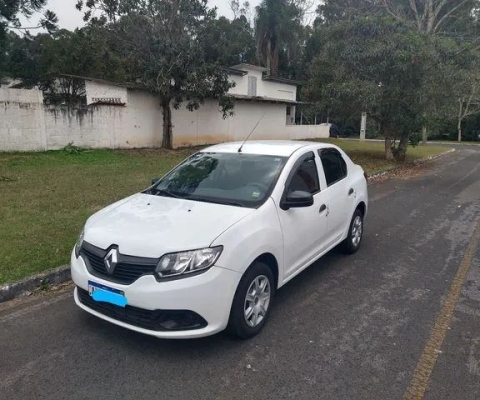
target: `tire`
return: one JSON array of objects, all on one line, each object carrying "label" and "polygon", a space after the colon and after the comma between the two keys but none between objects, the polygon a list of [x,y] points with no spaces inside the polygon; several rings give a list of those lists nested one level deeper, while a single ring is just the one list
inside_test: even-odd
[{"label": "tire", "polygon": [[[349,254],[353,254],[357,252],[361,245],[363,237],[364,227],[363,214],[358,208],[354,214],[350,223],[349,227],[348,236],[342,244],[342,248],[345,253]],[[360,234],[357,233],[360,228]]]},{"label": "tire", "polygon": [[[233,336],[242,339],[248,339],[258,334],[263,328],[270,314],[273,302],[275,291],[275,282],[273,274],[268,265],[260,262],[255,262],[247,271],[242,278],[237,288],[232,305],[227,331]],[[255,282],[257,289],[258,296],[255,293]],[[247,294],[250,294],[249,299],[247,299]],[[246,314],[251,314],[249,319]],[[264,312],[261,311],[263,305]],[[269,294],[267,302],[267,293]]]}]

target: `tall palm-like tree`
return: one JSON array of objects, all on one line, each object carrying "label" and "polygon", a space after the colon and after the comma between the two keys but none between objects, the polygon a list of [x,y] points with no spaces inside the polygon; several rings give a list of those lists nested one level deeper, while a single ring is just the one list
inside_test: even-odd
[{"label": "tall palm-like tree", "polygon": [[279,72],[279,65],[280,53],[284,52],[289,59],[298,52],[300,34],[302,29],[302,11],[290,0],[264,0],[256,9],[257,13],[255,21],[255,31],[257,47],[257,57],[260,62],[268,68],[272,76],[277,76]]}]

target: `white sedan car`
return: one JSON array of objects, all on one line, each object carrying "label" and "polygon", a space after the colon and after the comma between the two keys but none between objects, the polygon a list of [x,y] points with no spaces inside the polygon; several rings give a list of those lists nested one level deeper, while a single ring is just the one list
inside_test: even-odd
[{"label": "white sedan car", "polygon": [[264,327],[272,307],[276,291],[331,249],[340,244],[349,253],[357,252],[362,240],[364,219],[368,208],[367,179],[361,167],[353,163],[341,149],[329,144],[282,141],[252,141],[245,144],[237,143],[221,144],[207,148],[191,156],[146,190],[109,206],[89,218],[72,253],[71,262],[72,277],[76,286],[74,296],[77,305],[91,314],[128,329],[162,338],[193,338],[211,335],[226,329],[241,338],[253,337]]}]

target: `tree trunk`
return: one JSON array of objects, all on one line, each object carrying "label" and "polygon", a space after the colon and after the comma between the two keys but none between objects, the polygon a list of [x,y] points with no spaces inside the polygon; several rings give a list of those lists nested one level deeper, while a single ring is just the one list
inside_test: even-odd
[{"label": "tree trunk", "polygon": [[429,35],[433,32],[435,23],[436,21],[436,15],[434,7],[433,0],[427,0],[425,6],[424,15],[426,18],[426,31],[425,33]]},{"label": "tree trunk", "polygon": [[461,142],[462,140],[462,120],[460,119],[459,118],[457,126],[458,138],[457,137],[458,142]]},{"label": "tree trunk", "polygon": [[162,148],[167,149],[173,149],[172,140],[172,115],[170,103],[170,99],[162,99],[161,106],[162,104],[163,120],[163,129]]},{"label": "tree trunk", "polygon": [[409,135],[407,134],[402,134],[396,153],[396,160],[402,162],[404,162],[406,159],[407,147],[408,149]]},{"label": "tree trunk", "polygon": [[392,141],[390,137],[386,137],[385,140],[385,159],[388,160],[393,160],[394,158],[392,150]]},{"label": "tree trunk", "polygon": [[457,126],[458,139],[457,137],[458,142],[461,142],[462,140],[462,120],[464,115],[463,110],[463,100],[461,99],[459,99],[459,109]]},{"label": "tree trunk", "polygon": [[272,51],[271,41],[269,38],[267,45],[267,63],[266,67],[268,71],[267,72],[267,76],[271,76],[272,74],[272,58],[273,60]]},{"label": "tree trunk", "polygon": [[384,123],[380,123],[379,134],[385,138],[385,159],[388,160],[393,160],[394,156],[392,150],[392,144],[391,133],[389,130],[389,126]]},{"label": "tree trunk", "polygon": [[427,127],[424,125],[422,128],[422,144],[427,144],[428,138]]}]

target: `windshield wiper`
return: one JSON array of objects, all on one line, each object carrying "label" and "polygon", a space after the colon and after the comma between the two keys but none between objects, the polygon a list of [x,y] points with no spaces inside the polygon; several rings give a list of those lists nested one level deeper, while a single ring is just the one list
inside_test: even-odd
[{"label": "windshield wiper", "polygon": [[220,201],[217,203],[224,205],[236,206],[241,207],[246,207],[243,204],[236,202],[227,201],[223,202],[224,201]]},{"label": "windshield wiper", "polygon": [[229,201],[227,200],[225,201],[216,199],[216,200],[207,199],[203,198],[192,197],[190,200],[214,204],[226,205],[242,207],[245,207],[245,205],[241,203],[233,201]]},{"label": "windshield wiper", "polygon": [[184,198],[166,189],[162,189],[154,188],[153,191],[155,191],[155,195],[161,195],[173,198]]}]

